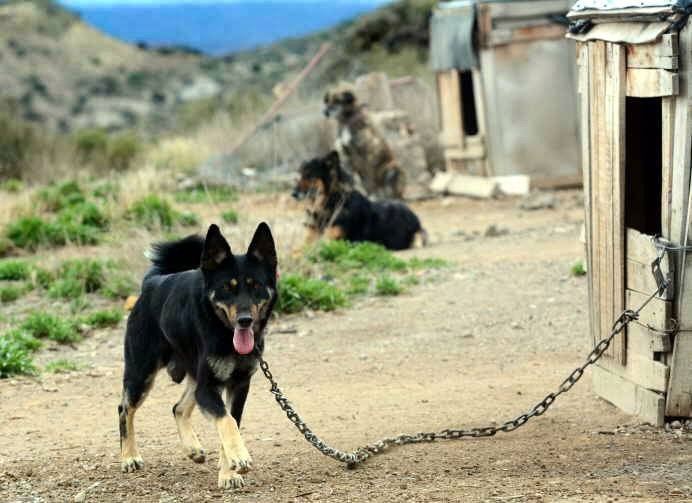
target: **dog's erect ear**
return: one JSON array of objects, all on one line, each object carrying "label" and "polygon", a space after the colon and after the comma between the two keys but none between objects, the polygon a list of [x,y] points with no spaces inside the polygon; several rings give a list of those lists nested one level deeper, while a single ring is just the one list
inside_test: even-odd
[{"label": "dog's erect ear", "polygon": [[338,152],[335,150],[333,150],[329,152],[325,158],[325,160],[328,166],[333,167],[338,167],[340,162],[340,158]]},{"label": "dog's erect ear", "polygon": [[258,226],[248,248],[247,255],[258,261],[267,263],[275,270],[277,266],[277,257],[274,240],[269,227],[265,222],[261,222]]},{"label": "dog's erect ear", "polygon": [[228,243],[222,235],[218,226],[212,223],[209,228],[205,240],[200,265],[203,270],[214,270],[225,260],[232,256],[231,249]]},{"label": "dog's erect ear", "polygon": [[343,102],[346,104],[350,105],[354,103],[355,103],[356,99],[355,94],[350,91],[345,91],[342,96],[343,98]]}]

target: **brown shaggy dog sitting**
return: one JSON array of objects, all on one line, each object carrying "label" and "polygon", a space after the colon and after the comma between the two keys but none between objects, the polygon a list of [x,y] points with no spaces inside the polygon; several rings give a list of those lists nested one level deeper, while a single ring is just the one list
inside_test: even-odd
[{"label": "brown shaggy dog sitting", "polygon": [[359,104],[353,91],[348,88],[342,87],[326,93],[324,100],[325,107],[324,112],[327,117],[334,117],[338,124],[338,132],[335,147],[341,159],[343,167],[358,177],[367,193],[379,199],[402,199],[406,183],[405,174],[395,159],[391,149],[383,137],[370,122],[363,105]]}]

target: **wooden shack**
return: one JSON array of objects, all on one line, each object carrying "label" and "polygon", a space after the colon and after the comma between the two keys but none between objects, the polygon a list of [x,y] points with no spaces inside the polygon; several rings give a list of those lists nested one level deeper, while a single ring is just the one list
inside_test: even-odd
[{"label": "wooden shack", "polygon": [[565,16],[570,4],[570,0],[506,1],[466,0],[440,3],[434,10],[431,25],[430,61],[437,78],[441,135],[440,139],[448,171],[483,176],[529,175],[532,187],[554,187],[576,185],[581,181],[575,66],[574,61],[574,43],[564,38]]},{"label": "wooden shack", "polygon": [[[569,37],[577,41],[582,140],[582,157],[586,212],[586,232],[592,343],[608,335],[614,321],[625,308],[635,309],[657,288],[650,266],[660,251],[654,244],[654,235],[675,247],[689,244],[692,209],[690,186],[691,123],[692,30],[683,6],[656,0],[578,0],[567,17],[572,21]],[[667,252],[662,270],[674,283],[646,307],[638,321],[629,325],[624,336],[617,336],[608,352],[593,371],[594,392],[620,408],[652,424],[661,425],[669,418],[692,418],[692,264],[685,249]]]}]

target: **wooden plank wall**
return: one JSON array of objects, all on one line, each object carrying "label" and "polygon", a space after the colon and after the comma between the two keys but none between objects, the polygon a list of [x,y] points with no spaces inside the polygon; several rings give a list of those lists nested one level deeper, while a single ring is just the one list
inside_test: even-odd
[{"label": "wooden plank wall", "polygon": [[[588,125],[589,164],[584,174],[585,183],[588,183],[588,197],[587,206],[590,210],[588,235],[590,239],[591,295],[592,309],[594,313],[592,334],[595,343],[610,333],[613,322],[625,308],[625,247],[624,224],[624,133],[626,77],[625,50],[623,46],[599,41],[583,43],[582,57],[587,57],[588,75],[581,83],[588,89],[588,112],[582,110]],[[606,355],[622,365],[626,364],[626,349],[624,337],[617,337]]]}]

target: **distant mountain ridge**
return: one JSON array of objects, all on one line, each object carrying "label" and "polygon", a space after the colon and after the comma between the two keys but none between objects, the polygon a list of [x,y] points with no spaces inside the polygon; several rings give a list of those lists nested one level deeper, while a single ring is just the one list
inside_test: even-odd
[{"label": "distant mountain ridge", "polygon": [[132,43],[144,43],[150,46],[181,46],[193,48],[210,55],[216,55],[249,49],[274,42],[287,37],[296,37],[327,29],[339,23],[375,9],[382,1],[345,0],[341,1],[328,0],[310,1],[300,0],[263,2],[244,0],[243,1],[199,4],[117,5],[88,6],[76,4],[68,5],[69,9],[79,14],[83,20],[98,29],[118,39]]}]

